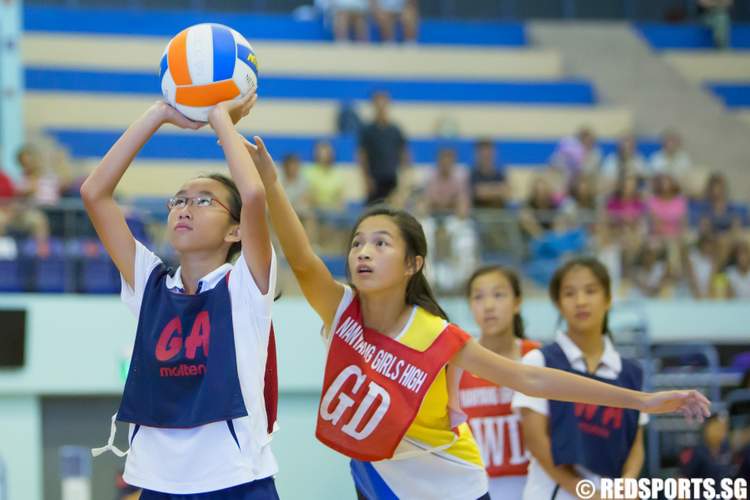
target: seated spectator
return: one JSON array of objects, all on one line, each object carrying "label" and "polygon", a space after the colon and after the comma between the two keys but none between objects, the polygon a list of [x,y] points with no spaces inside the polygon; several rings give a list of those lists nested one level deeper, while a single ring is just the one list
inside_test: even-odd
[{"label": "seated spectator", "polygon": [[663,240],[678,241],[682,238],[686,227],[687,213],[687,198],[681,194],[679,186],[673,177],[668,174],[657,174],[653,179],[652,197],[650,196],[647,203],[650,220],[651,234]]},{"label": "seated spectator", "polygon": [[717,286],[719,271],[722,267],[720,258],[717,251],[717,240],[712,234],[705,234],[700,236],[694,247],[683,251],[683,266],[686,282],[694,299],[705,299],[714,298],[718,295]]},{"label": "seated spectator", "polygon": [[591,229],[595,226],[596,212],[598,205],[596,187],[592,176],[586,175],[580,175],[569,184],[567,196],[562,201],[560,205],[560,212],[565,218],[567,227],[571,228],[584,226]]},{"label": "seated spectator", "polygon": [[509,196],[509,189],[504,171],[501,166],[496,163],[496,149],[494,143],[486,138],[477,142],[475,146],[475,164],[471,172],[470,182],[472,194],[473,208],[492,208],[499,209],[504,208]]},{"label": "seated spectator", "polygon": [[662,136],[662,148],[652,154],[649,160],[650,171],[655,174],[661,173],[671,175],[681,186],[685,186],[692,164],[690,157],[683,147],[680,135],[675,130],[666,130]]},{"label": "seated spectator", "polygon": [[54,206],[59,200],[61,191],[60,180],[57,175],[48,168],[43,165],[41,152],[36,147],[27,144],[21,148],[17,154],[17,160],[21,167],[23,176],[16,188],[17,195],[26,198],[35,205],[46,206]]},{"label": "seated spectator", "polygon": [[667,258],[666,249],[661,242],[655,240],[644,243],[641,252],[636,261],[633,283],[632,295],[636,297],[660,297],[664,295],[670,280],[670,268]]},{"label": "seated spectator", "polygon": [[419,17],[417,0],[371,0],[372,11],[374,18],[378,25],[381,38],[384,42],[394,42],[396,39],[396,23],[400,22],[403,34],[404,41],[408,43],[415,43],[417,39],[418,23]]},{"label": "seated spectator", "polygon": [[[445,148],[439,151],[437,165],[426,182],[424,193],[424,200],[427,217],[423,222],[423,227],[429,248],[435,249],[428,257],[428,265],[426,269],[434,279],[438,289],[445,291],[460,289],[476,265],[476,236],[470,214],[470,192],[467,172],[456,165],[456,154],[453,149]],[[438,238],[438,231],[441,227],[448,238],[448,248],[446,252],[441,252],[441,245],[436,245]],[[447,252],[447,258],[439,259],[435,257]]]},{"label": "seated spectator", "polygon": [[622,252],[623,270],[627,271],[633,263],[641,247],[645,232],[645,224],[646,206],[638,189],[638,181],[635,175],[622,174],[618,181],[614,192],[606,202],[606,218],[610,232],[617,240]]},{"label": "seated spectator", "polygon": [[726,235],[739,229],[743,225],[742,214],[738,206],[730,201],[726,178],[722,174],[714,173],[708,178],[703,199],[698,208],[699,222],[699,228],[702,233],[707,231],[720,236]]},{"label": "seated spectator", "polygon": [[620,139],[616,151],[606,156],[602,165],[601,173],[604,189],[609,190],[612,185],[619,179],[621,175],[631,175],[636,177],[639,183],[646,178],[649,177],[649,173],[646,162],[642,155],[638,152],[637,148],[636,137],[632,134],[626,134]]},{"label": "seated spectator", "polygon": [[329,141],[319,141],[315,146],[314,158],[316,162],[305,170],[305,175],[309,191],[309,201],[313,210],[317,211],[338,213],[345,209],[346,198],[345,181],[343,174],[334,168],[334,154],[332,146]]},{"label": "seated spectator", "polygon": [[292,206],[303,223],[310,239],[316,245],[318,241],[318,235],[316,219],[311,209],[309,187],[307,180],[300,170],[300,158],[295,154],[289,154],[283,157],[279,179],[286,192]]},{"label": "seated spectator", "polygon": [[32,236],[36,243],[35,247],[38,256],[43,258],[48,256],[50,252],[49,243],[50,232],[48,219],[40,209],[29,206],[22,200],[16,198],[16,190],[12,179],[0,168],[0,236],[11,234],[18,237]]},{"label": "seated spectator", "polygon": [[547,180],[543,176],[538,176],[533,181],[529,196],[522,209],[520,215],[520,223],[522,231],[527,238],[537,238],[541,236],[546,232],[554,229],[557,218],[557,211],[560,204],[551,187]]},{"label": "seated spectator", "polygon": [[727,416],[721,412],[712,415],[704,422],[701,441],[697,446],[683,450],[679,457],[680,465],[680,476],[686,478],[712,478],[718,486],[723,478],[733,478],[732,455],[728,440],[729,427]]},{"label": "seated spectator", "polygon": [[572,181],[582,175],[592,176],[598,174],[602,160],[602,155],[594,132],[589,127],[581,127],[575,136],[562,139],[555,149],[549,161],[551,167],[562,173],[565,179],[565,185],[569,186]]},{"label": "seated spectator", "polygon": [[746,299],[750,299],[750,244],[745,238],[735,243],[729,261],[729,266],[726,272],[729,288],[729,296],[733,298]]},{"label": "seated spectator", "polygon": [[350,33],[353,28],[355,41],[366,42],[369,40],[369,31],[367,19],[368,0],[330,0],[329,5],[330,12],[333,16],[333,23],[334,37],[337,42],[348,42],[350,39]]}]

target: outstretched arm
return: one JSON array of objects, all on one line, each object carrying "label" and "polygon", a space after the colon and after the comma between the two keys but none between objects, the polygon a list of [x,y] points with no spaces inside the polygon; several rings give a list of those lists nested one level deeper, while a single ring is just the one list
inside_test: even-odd
[{"label": "outstretched arm", "polygon": [[300,220],[288,199],[285,192],[278,179],[275,165],[262,139],[255,135],[255,145],[245,140],[245,145],[253,159],[265,187],[267,201],[272,223],[278,236],[282,249],[306,299],[324,322],[326,329],[331,325],[344,292],[344,286],[335,280],[323,262],[315,253]]},{"label": "outstretched arm", "polygon": [[451,363],[494,383],[513,389],[530,396],[554,400],[585,403],[614,407],[634,409],[648,413],[665,413],[678,411],[690,419],[695,418],[700,420],[710,415],[710,402],[696,390],[672,391],[649,393],[626,389],[560,370],[526,365],[503,357],[483,347],[472,339],[452,358]]},{"label": "outstretched arm", "polygon": [[189,120],[169,105],[160,101],[151,106],[146,112],[131,125],[112,147],[82,185],[80,191],[85,208],[100,239],[125,281],[133,288],[134,282],[135,241],[122,212],[114,199],[114,190],[127,169],[141,148],[164,123],[170,123],[181,128],[192,129],[199,129],[203,124]]},{"label": "outstretched arm", "polygon": [[263,184],[251,156],[244,145],[244,138],[234,129],[234,124],[249,113],[258,98],[254,93],[239,101],[228,101],[217,104],[209,113],[209,122],[216,133],[224,152],[231,175],[241,196],[242,206],[240,217],[240,236],[242,243],[243,255],[252,276],[260,292],[264,294],[268,292],[271,260],[272,254],[269,230],[266,217],[266,196]]}]

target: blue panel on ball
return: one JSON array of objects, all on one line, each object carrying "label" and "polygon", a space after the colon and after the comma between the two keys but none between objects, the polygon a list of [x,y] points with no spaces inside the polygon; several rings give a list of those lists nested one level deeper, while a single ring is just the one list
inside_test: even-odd
[{"label": "blue panel on ball", "polygon": [[168,68],[168,61],[167,54],[165,53],[160,62],[160,82],[163,78],[165,73]]},{"label": "blue panel on ball", "polygon": [[233,77],[236,54],[235,43],[234,37],[229,29],[223,26],[217,25],[212,25],[213,59],[213,81],[215,82],[230,79]]},{"label": "blue panel on ball", "polygon": [[257,59],[253,51],[244,45],[238,44],[237,47],[237,58],[241,61],[249,66],[257,78],[258,76]]}]

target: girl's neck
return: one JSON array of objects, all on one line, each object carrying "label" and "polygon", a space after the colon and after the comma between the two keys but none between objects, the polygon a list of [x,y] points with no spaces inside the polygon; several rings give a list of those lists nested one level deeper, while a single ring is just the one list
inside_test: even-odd
[{"label": "girl's neck", "polygon": [[225,263],[225,259],[222,254],[215,252],[209,255],[203,254],[198,254],[182,255],[180,258],[180,273],[185,293],[191,295],[196,293],[199,280]]},{"label": "girl's neck", "polygon": [[360,301],[363,320],[366,327],[373,329],[389,337],[394,338],[402,331],[411,316],[412,306],[406,304],[403,298],[405,294],[405,290],[400,290],[400,293],[390,290],[386,292],[379,292],[376,294],[360,295]]},{"label": "girl's neck", "polygon": [[479,343],[484,347],[502,356],[512,359],[516,359],[520,358],[520,347],[515,336],[513,335],[512,326],[510,326],[506,331],[495,334],[486,334],[484,331],[480,336]]},{"label": "girl's neck", "polygon": [[604,341],[602,333],[598,331],[579,331],[568,329],[568,335],[571,339],[582,352],[586,365],[588,373],[594,373],[598,367],[604,351]]}]

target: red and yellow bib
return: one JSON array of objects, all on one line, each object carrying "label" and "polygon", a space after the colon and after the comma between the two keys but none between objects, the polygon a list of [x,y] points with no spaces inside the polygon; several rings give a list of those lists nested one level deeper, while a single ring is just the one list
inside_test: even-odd
[{"label": "red and yellow bib", "polygon": [[363,325],[358,296],[354,298],[332,330],[324,378],[323,391],[317,420],[316,437],[329,447],[352,458],[367,461],[376,461],[391,458],[396,448],[414,420],[425,396],[433,382],[456,352],[469,340],[470,336],[454,325],[444,322],[443,327],[425,350],[416,350]]}]

